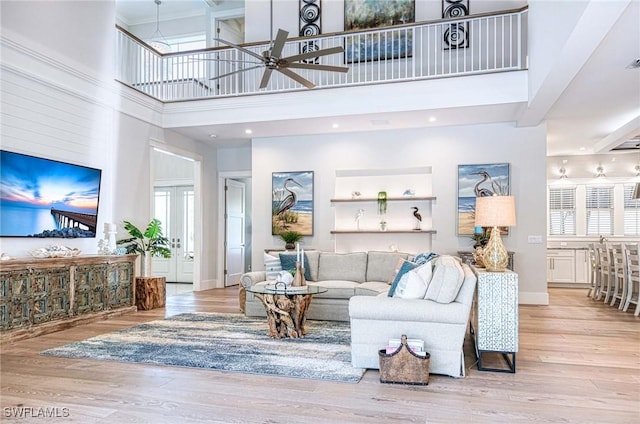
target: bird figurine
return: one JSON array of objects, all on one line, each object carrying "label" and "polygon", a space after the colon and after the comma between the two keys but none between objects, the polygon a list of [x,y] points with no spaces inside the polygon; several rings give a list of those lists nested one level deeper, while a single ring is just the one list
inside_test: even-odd
[{"label": "bird figurine", "polygon": [[296,205],[297,201],[297,194],[288,187],[288,184],[293,184],[301,187],[303,186],[292,178],[287,178],[284,182],[282,191],[285,191],[289,193],[275,206],[273,215],[279,216],[282,223],[282,228],[285,229],[287,228],[286,221],[286,212]]},{"label": "bird figurine", "polygon": [[414,230],[421,230],[421,225],[422,217],[420,213],[417,211],[419,210],[417,206],[416,208],[415,206],[410,209],[413,209],[413,215],[416,219],[416,224],[414,228]]}]

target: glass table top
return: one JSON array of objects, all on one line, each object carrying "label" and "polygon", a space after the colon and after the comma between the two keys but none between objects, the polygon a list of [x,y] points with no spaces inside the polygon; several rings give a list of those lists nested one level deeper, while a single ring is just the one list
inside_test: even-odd
[{"label": "glass table top", "polygon": [[310,295],[324,293],[328,291],[327,288],[315,285],[295,286],[284,286],[284,284],[277,284],[274,282],[269,282],[266,284],[259,284],[245,289],[249,292],[260,294],[271,294],[294,295]]}]

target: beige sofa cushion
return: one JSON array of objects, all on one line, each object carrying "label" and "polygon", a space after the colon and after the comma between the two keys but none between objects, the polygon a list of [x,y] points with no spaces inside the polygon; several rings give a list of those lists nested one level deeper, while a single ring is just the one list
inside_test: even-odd
[{"label": "beige sofa cushion", "polygon": [[433,275],[427,289],[425,299],[432,300],[439,303],[450,303],[455,300],[463,283],[464,277],[464,272],[460,262],[455,258],[451,256],[440,256],[436,261],[433,271]]},{"label": "beige sofa cushion", "polygon": [[399,259],[406,259],[410,256],[407,253],[395,252],[373,251],[368,252],[366,277],[366,281],[389,282],[394,274]]},{"label": "beige sofa cushion", "polygon": [[340,280],[323,280],[316,283],[311,283],[308,285],[316,285],[328,289],[326,292],[313,295],[313,298],[347,299],[349,299],[355,295],[356,287],[361,284],[352,281]]},{"label": "beige sofa cushion", "polygon": [[367,264],[367,253],[363,252],[349,253],[331,253],[321,252],[319,259],[318,281],[337,280],[341,280],[352,281],[361,283],[365,281]]},{"label": "beige sofa cushion", "polygon": [[367,281],[367,282],[360,284],[355,287],[355,295],[368,295],[375,296],[381,294],[386,295],[389,289],[389,285],[385,282],[371,281]]}]

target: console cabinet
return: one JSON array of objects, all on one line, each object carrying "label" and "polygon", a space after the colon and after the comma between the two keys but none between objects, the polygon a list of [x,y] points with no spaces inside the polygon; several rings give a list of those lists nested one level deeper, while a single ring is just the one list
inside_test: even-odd
[{"label": "console cabinet", "polygon": [[100,256],[96,255],[68,258],[16,259],[0,262],[0,328],[3,340],[19,334],[51,332],[57,330],[55,323],[64,324],[85,317],[127,311],[135,311],[134,290],[134,263],[137,255],[111,256]]},{"label": "console cabinet", "polygon": [[[498,272],[488,272],[483,269],[474,268],[477,278],[476,294],[472,310],[471,325],[471,333],[474,337],[479,370],[486,371],[508,372],[515,373],[516,369],[516,354],[518,350],[519,341],[518,284],[518,274],[512,271]],[[502,354],[507,366],[503,368],[486,367],[483,362],[483,354],[492,352]]]}]

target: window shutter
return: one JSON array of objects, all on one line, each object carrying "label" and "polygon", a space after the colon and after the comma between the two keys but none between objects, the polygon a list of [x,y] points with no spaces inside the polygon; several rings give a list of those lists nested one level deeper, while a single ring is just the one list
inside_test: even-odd
[{"label": "window shutter", "polygon": [[636,236],[640,235],[640,200],[633,200],[632,197],[635,185],[624,185],[624,235]]},{"label": "window shutter", "polygon": [[587,235],[613,235],[613,187],[607,186],[586,186],[586,201],[587,223]]},{"label": "window shutter", "polygon": [[574,186],[571,188],[549,188],[549,235],[576,235],[576,210],[575,197],[576,190]]}]

